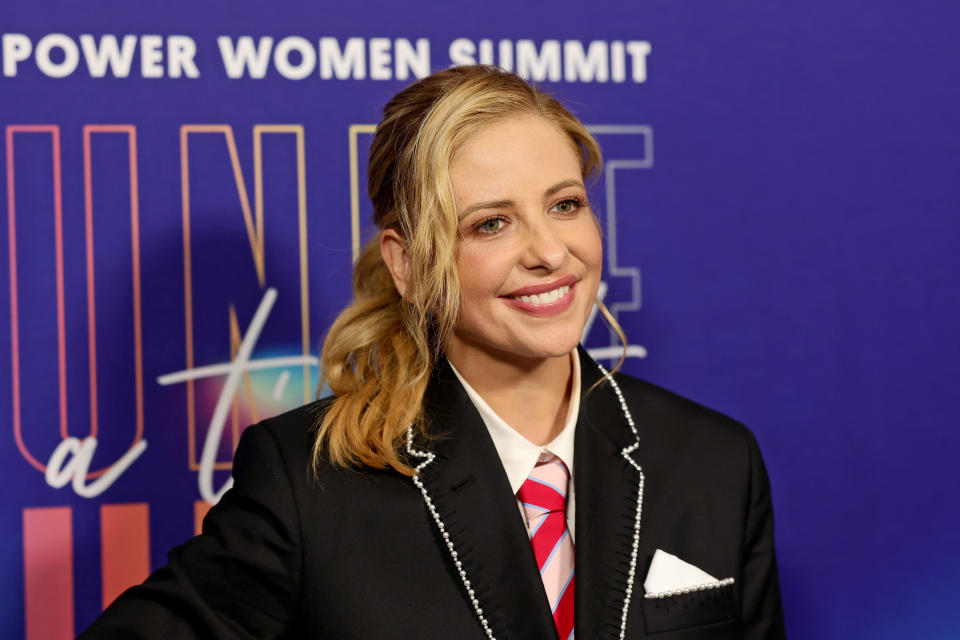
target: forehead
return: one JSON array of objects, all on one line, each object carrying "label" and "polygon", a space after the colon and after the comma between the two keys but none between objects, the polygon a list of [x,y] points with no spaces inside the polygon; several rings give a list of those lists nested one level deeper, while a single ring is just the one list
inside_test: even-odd
[{"label": "forehead", "polygon": [[450,173],[458,203],[462,205],[478,197],[519,198],[526,192],[542,194],[545,189],[563,180],[581,178],[580,162],[571,140],[559,127],[536,115],[521,115],[500,120],[482,129],[456,151],[451,162]]}]

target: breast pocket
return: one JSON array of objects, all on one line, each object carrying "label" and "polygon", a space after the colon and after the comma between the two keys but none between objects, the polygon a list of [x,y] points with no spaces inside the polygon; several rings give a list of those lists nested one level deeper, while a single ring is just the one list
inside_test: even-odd
[{"label": "breast pocket", "polygon": [[738,618],[732,582],[721,581],[713,585],[706,585],[693,591],[653,597],[644,596],[642,602],[645,627],[648,634],[685,630],[696,627],[705,627],[709,625],[728,626],[733,627]]}]

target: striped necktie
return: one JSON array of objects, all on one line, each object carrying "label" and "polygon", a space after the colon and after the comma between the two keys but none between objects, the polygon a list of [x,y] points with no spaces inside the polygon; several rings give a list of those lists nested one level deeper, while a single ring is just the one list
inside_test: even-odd
[{"label": "striped necktie", "polygon": [[574,548],[566,523],[565,511],[569,472],[561,460],[552,454],[544,454],[517,494],[526,514],[533,550],[552,612],[560,640],[573,640],[574,634]]}]

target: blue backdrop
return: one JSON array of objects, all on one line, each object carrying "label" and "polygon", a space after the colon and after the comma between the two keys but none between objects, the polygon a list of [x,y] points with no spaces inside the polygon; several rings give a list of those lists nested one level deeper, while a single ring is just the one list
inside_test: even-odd
[{"label": "blue backdrop", "polygon": [[[363,174],[370,132],[386,99],[418,76],[456,62],[485,61],[517,69],[560,96],[595,131],[607,158],[593,195],[607,236],[606,297],[632,342],[626,370],[729,414],[752,427],[767,459],[775,501],[777,546],[788,631],[792,638],[957,638],[960,630],[953,586],[960,571],[955,383],[958,379],[960,152],[957,9],[949,3],[839,0],[828,3],[662,1],[573,3],[364,3],[213,4],[170,0],[148,7],[116,2],[6,4],[0,11],[0,124],[4,129],[0,300],[0,425],[2,592],[0,636],[60,639],[84,628],[118,591],[163,563],[167,549],[187,538],[226,480],[237,433],[250,422],[304,402],[315,393],[317,342],[349,296],[350,259],[370,229]],[[596,349],[613,343],[598,321],[585,342]]]}]

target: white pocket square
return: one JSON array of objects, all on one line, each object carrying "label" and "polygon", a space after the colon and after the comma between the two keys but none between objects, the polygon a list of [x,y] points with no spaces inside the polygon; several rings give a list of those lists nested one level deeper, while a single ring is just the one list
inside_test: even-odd
[{"label": "white pocket square", "polygon": [[652,598],[664,597],[701,590],[721,587],[734,582],[733,577],[719,580],[695,566],[682,560],[676,556],[658,549],[654,553],[644,584],[645,598]]}]

